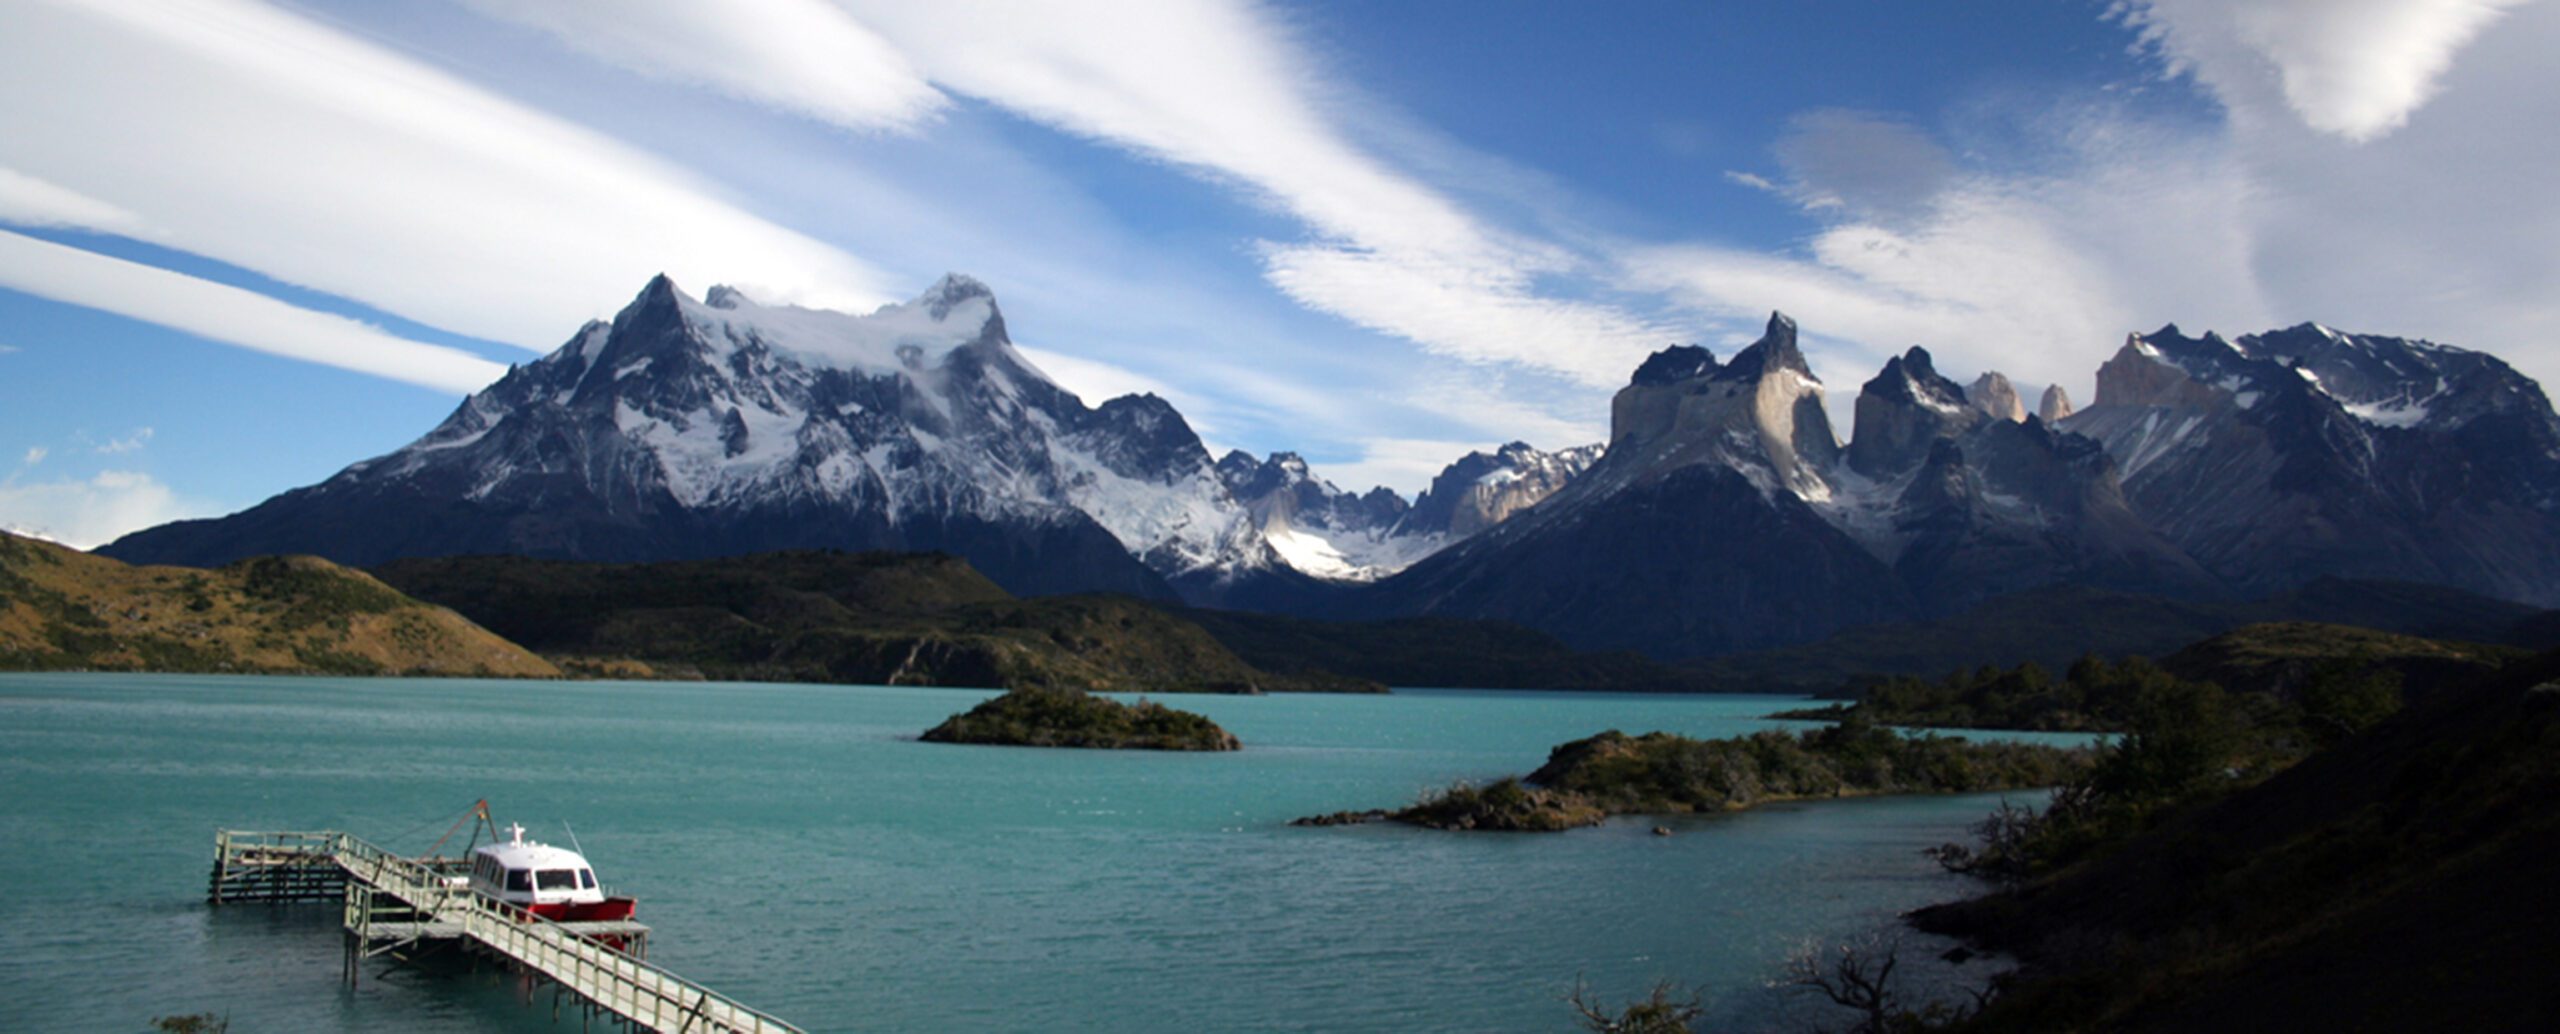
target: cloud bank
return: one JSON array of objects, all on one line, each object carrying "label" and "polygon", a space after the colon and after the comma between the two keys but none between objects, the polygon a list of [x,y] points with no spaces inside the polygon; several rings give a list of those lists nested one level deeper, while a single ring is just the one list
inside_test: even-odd
[{"label": "cloud bank", "polygon": [[2312,129],[2358,143],[2377,139],[2405,126],[2415,112],[2435,96],[2458,53],[2507,12],[2527,0],[2136,0],[2118,5],[2115,11],[2169,58],[2172,72],[2192,74],[2227,99],[2263,93],[2265,72],[2272,68],[2284,105]]},{"label": "cloud bank", "polygon": [[[45,101],[0,105],[0,154],[20,178],[77,185],[90,209],[51,200],[59,221],[127,234],[361,302],[455,332],[544,350],[661,270],[686,282],[738,284],[774,300],[864,308],[894,296],[874,270],[841,250],[750,213],[692,174],[589,129],[535,111],[399,54],[281,9],[241,0],[33,0],[13,5],[0,40],[0,68],[10,96]],[[26,203],[25,182],[6,193]]]},{"label": "cloud bank", "polygon": [[46,539],[83,550],[102,545],[131,530],[220,512],[216,508],[183,497],[147,473],[109,469],[85,480],[64,480],[27,484],[0,481],[0,512],[9,515],[0,529]]}]

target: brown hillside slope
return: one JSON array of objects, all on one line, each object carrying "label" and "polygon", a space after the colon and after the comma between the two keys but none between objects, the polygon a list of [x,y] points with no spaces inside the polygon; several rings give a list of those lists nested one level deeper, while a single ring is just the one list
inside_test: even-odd
[{"label": "brown hillside slope", "polygon": [[411,600],[363,573],[310,557],[261,557],[210,570],[157,566],[137,567],[42,541],[0,533],[0,670],[90,670],[212,673],[557,677],[553,665],[444,608]]}]

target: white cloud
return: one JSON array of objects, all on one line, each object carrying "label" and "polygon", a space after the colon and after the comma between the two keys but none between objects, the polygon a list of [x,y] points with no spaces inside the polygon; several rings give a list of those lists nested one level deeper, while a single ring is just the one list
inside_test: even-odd
[{"label": "white cloud", "polygon": [[[2223,99],[2227,119],[2210,125],[2150,120],[2074,97],[1973,114],[2025,129],[2027,161],[2006,164],[1974,155],[1931,190],[1909,196],[1898,214],[1827,208],[1802,249],[1786,254],[1682,244],[1624,248],[1631,282],[1672,292],[1705,314],[1739,322],[1780,307],[1801,319],[1812,359],[1835,391],[1852,391],[1890,353],[1922,343],[1960,380],[1992,367],[2020,382],[2060,382],[2075,399],[2088,400],[2091,371],[2125,334],[2170,322],[2237,335],[2312,319],[2351,330],[2425,337],[2493,352],[2548,383],[2560,377],[2560,303],[2547,286],[2560,274],[2560,200],[2548,176],[2548,126],[2560,123],[2560,77],[2551,76],[2549,55],[2560,51],[2560,5],[2519,6],[2429,78],[2437,93],[2394,107],[2400,128],[2355,140],[2312,123],[2284,94],[2262,56],[2254,80],[2230,63],[2194,73]],[[1793,197],[1822,194],[1820,181],[1780,184]],[[2165,17],[2166,3],[2142,7],[2141,18]],[[2335,112],[2366,111],[2337,98]]]},{"label": "white cloud", "polygon": [[24,455],[21,466],[31,467],[44,461],[49,454],[49,450],[42,446],[33,446],[28,449]]},{"label": "white cloud", "polygon": [[12,345],[0,344],[0,355],[11,354],[22,350]]},{"label": "white cloud", "polygon": [[[140,220],[128,211],[5,167],[0,167],[0,222],[29,226],[103,230],[117,232],[134,232],[140,228]],[[12,350],[0,345],[0,351]]]},{"label": "white cloud", "polygon": [[[2248,260],[2247,207],[2252,190],[2218,146],[2165,130],[2115,122],[2105,132],[2085,131],[2053,144],[2065,154],[2052,174],[1932,174],[1926,193],[1870,187],[1889,201],[1866,199],[1823,211],[1832,218],[1792,257],[1698,244],[1625,249],[1630,282],[1671,293],[1708,316],[1754,327],[1773,308],[1800,320],[1809,357],[1830,388],[1853,391],[1889,356],[1915,343],[1931,349],[1942,369],[1967,373],[1996,368],[2020,379],[2083,385],[2105,351],[2126,332],[2176,320],[2192,325],[2253,326],[2269,317]],[[1822,181],[1800,180],[1785,187],[1792,196],[1843,195]],[[1829,123],[1863,139],[1870,128],[1849,120]]]},{"label": "white cloud", "polygon": [[1183,393],[1152,377],[1103,361],[1018,344],[1014,347],[1037,369],[1090,405],[1125,395],[1152,394],[1171,399]]},{"label": "white cloud", "polygon": [[1493,263],[1449,261],[1346,247],[1278,245],[1264,250],[1271,281],[1294,300],[1373,329],[1425,344],[1437,353],[1478,363],[1511,363],[1563,373],[1594,387],[1619,384],[1648,351],[1672,342],[1676,332],[1603,305],[1540,297],[1528,289],[1529,276]]},{"label": "white cloud", "polygon": [[[1537,288],[1538,278],[1572,274],[1586,262],[1566,250],[1507,234],[1353,142],[1342,127],[1331,74],[1304,54],[1278,20],[1247,0],[1156,0],[1023,4],[989,0],[951,0],[929,4],[841,0],[855,30],[889,40],[918,74],[944,90],[977,98],[1068,133],[1116,146],[1238,190],[1250,200],[1299,221],[1313,238],[1264,248],[1271,279],[1302,304],[1466,361],[1517,363],[1589,375],[1592,351],[1622,357],[1661,333],[1605,306],[1557,299]],[[624,3],[549,2],[535,16],[556,34],[624,65],[664,64],[663,44],[630,38],[626,23],[657,24],[688,16],[685,0],[636,0]],[[793,61],[753,66],[751,92],[733,83],[722,88],[805,114],[820,97],[862,104],[861,92],[831,81],[824,62]],[[835,23],[807,13],[779,25],[738,17],[704,32],[719,52],[754,52],[783,46],[770,37],[805,21]],[[1369,273],[1427,293],[1406,306],[1383,301]]]},{"label": "white cloud", "polygon": [[1383,485],[1411,498],[1427,487],[1432,479],[1451,463],[1472,451],[1492,451],[1502,443],[1494,441],[1380,438],[1359,442],[1362,452],[1357,460],[1316,464],[1317,473],[1346,491],[1365,492],[1370,486]]},{"label": "white cloud", "polygon": [[889,43],[824,0],[725,0],[721,3],[635,3],[624,0],[463,0],[481,14],[543,29],[584,53],[655,78],[710,86],[724,93],[857,130],[913,130],[946,102]]},{"label": "white cloud", "polygon": [[109,470],[86,480],[66,480],[29,484],[0,483],[0,528],[44,538],[80,549],[91,549],[130,532],[176,520],[213,515],[215,508],[182,497],[147,473]]},{"label": "white cloud", "polygon": [[154,428],[146,426],[137,428],[132,432],[122,437],[113,439],[95,446],[93,451],[102,455],[117,455],[141,451],[154,435]]},{"label": "white cloud", "polygon": [[876,273],[844,252],[746,212],[696,176],[595,132],[532,110],[387,49],[284,10],[243,0],[41,0],[11,5],[0,43],[0,68],[42,92],[0,105],[0,163],[44,182],[77,184],[82,195],[138,219],[136,235],[463,333],[545,349],[664,270],[686,283],[734,283],[776,300],[861,308],[891,299]]},{"label": "white cloud", "polygon": [[1783,193],[1774,182],[1763,176],[1746,171],[1728,170],[1722,174],[1727,181],[1757,190],[1772,193]]},{"label": "white cloud", "polygon": [[2257,96],[2271,68],[2284,105],[2312,129],[2357,142],[2373,140],[2403,127],[2438,91],[2457,54],[2504,14],[2526,0],[2134,0],[2118,10],[2171,59],[2173,71],[2191,73],[2229,100]]},{"label": "white cloud", "polygon": [[506,367],[457,349],[406,340],[354,320],[293,306],[262,294],[0,230],[0,287],[116,314],[270,354],[335,366],[460,394],[479,389],[503,374]]}]

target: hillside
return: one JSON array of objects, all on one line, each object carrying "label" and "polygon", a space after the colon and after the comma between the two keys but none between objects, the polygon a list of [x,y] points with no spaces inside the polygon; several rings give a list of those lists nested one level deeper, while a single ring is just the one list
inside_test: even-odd
[{"label": "hillside", "polygon": [[1723,688],[1692,672],[1631,652],[1594,653],[1573,650],[1548,634],[1508,622],[1446,618],[1408,618],[1373,621],[1335,621],[1235,611],[1188,610],[1182,613],[1251,664],[1276,672],[1332,673],[1406,687],[1588,690],[1626,692],[1702,692]]},{"label": "hillside", "polygon": [[1957,671],[1933,682],[1903,675],[1864,684],[1855,703],[1779,713],[1780,718],[1836,720],[1853,714],[1864,721],[1900,726],[2075,731],[2125,731],[2132,721],[2141,692],[2166,680],[2209,684],[2247,701],[2260,726],[2301,725],[2308,715],[2316,723],[2337,689],[2369,683],[2385,687],[2392,701],[2486,674],[2527,653],[2515,648],[2421,638],[2361,628],[2306,622],[2249,625],[2184,647],[2156,663],[2136,657],[2115,665],[2094,656],[2079,659],[2057,676],[2032,660],[2006,670],[1989,667]]},{"label": "hillside", "polygon": [[0,670],[81,670],[287,674],[554,677],[560,673],[553,665],[444,608],[417,602],[365,574],[312,557],[258,557],[210,570],[130,565],[36,540],[0,533]]},{"label": "hillside", "polygon": [[2092,1029],[2147,1031],[2362,1030],[2545,1031],[2560,1023],[2560,1003],[2546,987],[2554,955],[2537,917],[2560,914],[2560,888],[2546,877],[2560,844],[2560,654],[2546,654],[2418,696],[2400,713],[2255,785],[2175,812],[2117,848],[2006,893],[1921,912],[1923,927],[1969,937],[2019,956],[2025,965],[2009,988],[1966,1029],[1993,1031]]},{"label": "hillside", "polygon": [[2007,667],[2031,661],[2058,671],[2082,655],[2162,657],[2202,640],[2248,625],[2276,622],[2318,622],[2428,638],[2530,645],[2538,609],[2452,589],[2398,582],[2321,579],[2287,592],[2246,602],[2194,602],[2099,589],[2062,587],[1998,597],[1955,617],[1931,621],[1884,624],[1851,629],[1815,643],[1712,659],[1689,666],[1719,688],[1734,691],[1829,692],[1862,677],[1903,675],[1933,677],[1986,664]]},{"label": "hillside", "polygon": [[491,556],[395,561],[377,570],[386,583],[464,613],[575,670],[614,674],[847,683],[1072,689],[1105,692],[1375,691],[1381,687],[1322,675],[1272,675],[1240,660],[1200,628],[1138,600],[1108,595],[1015,599],[960,558],[946,555],[788,551],[710,560],[611,565]]},{"label": "hillside", "polygon": [[2232,690],[2257,689],[2279,691],[2302,684],[2324,665],[2343,662],[2396,673],[2408,694],[2423,694],[2447,683],[2476,678],[2528,653],[2518,648],[2419,637],[2350,626],[2312,622],[2274,622],[2243,627],[2195,644],[2161,659],[2161,667],[2177,677],[2218,683]]}]

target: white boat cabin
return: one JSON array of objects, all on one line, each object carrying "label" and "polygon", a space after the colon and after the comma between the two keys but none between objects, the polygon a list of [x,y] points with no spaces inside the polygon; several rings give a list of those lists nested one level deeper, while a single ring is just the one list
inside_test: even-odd
[{"label": "white boat cabin", "polygon": [[510,827],[511,841],[480,846],[473,852],[469,883],[471,890],[515,905],[598,904],[606,899],[586,859],[575,851],[525,840],[524,827],[519,824]]}]

